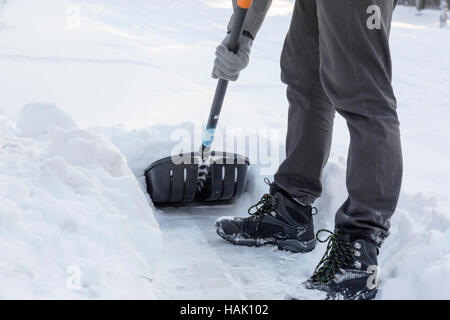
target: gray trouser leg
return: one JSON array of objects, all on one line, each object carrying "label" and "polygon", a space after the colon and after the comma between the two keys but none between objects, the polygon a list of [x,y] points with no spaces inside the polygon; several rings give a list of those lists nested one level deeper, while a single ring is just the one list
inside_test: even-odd
[{"label": "gray trouser leg", "polygon": [[289,103],[288,131],[286,142],[286,158],[275,175],[275,183],[305,204],[311,204],[322,192],[321,180],[322,170],[328,159],[331,144],[333,124],[335,112],[334,108],[325,94],[320,80],[319,67],[320,63],[319,56],[319,34],[317,16],[317,8],[315,0],[296,1],[290,28],[286,38],[281,59],[282,80],[287,86],[287,96]]},{"label": "gray trouser leg", "polygon": [[[295,196],[313,199],[320,195],[320,174],[329,152],[329,144],[331,140],[331,128],[332,110],[324,107],[328,99],[339,113],[346,119],[351,137],[347,168],[347,180],[348,198],[338,211],[336,217],[336,229],[370,238],[379,245],[388,234],[390,219],[396,208],[402,179],[402,159],[398,118],[396,111],[396,101],[391,84],[391,62],[388,38],[395,0],[298,0],[289,34],[298,31],[295,35],[288,35],[282,59],[283,79],[288,85],[288,94],[290,105],[290,118],[287,142],[287,158],[280,167],[275,178],[276,183]],[[318,35],[318,59],[313,52],[306,54],[311,50],[317,53],[315,46],[309,48],[314,32],[308,33],[308,38],[301,39],[303,23],[312,23],[316,18],[305,16],[312,3],[316,4]],[[323,89],[327,98],[317,98]],[[316,66],[320,75],[312,75]],[[313,84],[319,76],[321,85]],[[294,50],[299,58],[294,57]]]}]

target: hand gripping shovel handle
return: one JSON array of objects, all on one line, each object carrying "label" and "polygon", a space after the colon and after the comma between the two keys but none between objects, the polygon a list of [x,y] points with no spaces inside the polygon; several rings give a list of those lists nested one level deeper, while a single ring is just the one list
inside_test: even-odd
[{"label": "hand gripping shovel handle", "polygon": [[[203,139],[201,148],[202,158],[203,162],[207,160],[210,154],[210,150],[214,137],[224,99],[228,85],[228,81],[223,79],[219,79],[217,85],[211,109],[206,129],[203,135]],[[238,7],[236,11],[235,11],[231,33],[228,47],[232,52],[237,52],[241,36],[243,32],[246,17],[248,10],[251,6],[253,0],[237,0]]]}]

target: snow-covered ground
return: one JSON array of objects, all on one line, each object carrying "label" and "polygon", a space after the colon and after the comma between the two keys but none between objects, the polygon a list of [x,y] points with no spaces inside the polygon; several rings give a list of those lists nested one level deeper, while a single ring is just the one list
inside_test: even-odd
[{"label": "snow-covered ground", "polygon": [[[144,192],[143,170],[152,161],[169,154],[178,141],[171,141],[172,134],[182,127],[190,133],[200,128],[208,112],[215,84],[210,75],[213,50],[223,36],[230,11],[228,0],[175,0],[167,2],[152,0],[0,0],[0,247],[0,298],[230,298],[281,299],[289,292],[305,299],[320,298],[300,289],[300,283],[310,275],[326,248],[322,244],[313,252],[303,255],[281,252],[271,246],[257,249],[232,246],[217,237],[213,228],[216,217],[227,215],[245,215],[248,207],[266,190],[261,174],[269,174],[276,163],[264,163],[264,156],[247,149],[253,164],[247,194],[231,205],[156,210]],[[394,86],[398,97],[405,161],[405,178],[398,210],[392,221],[391,235],[381,250],[382,286],[378,299],[450,298],[450,213],[448,209],[450,184],[449,99],[450,77],[450,28],[438,29],[438,12],[427,10],[417,17],[413,8],[398,7],[395,14],[391,40],[394,65]],[[284,36],[289,24],[292,0],[275,0],[273,8],[254,45],[251,64],[237,83],[231,85],[220,123],[226,129],[244,129],[279,147],[282,142],[287,114],[284,86],[279,81],[279,57]],[[347,129],[343,119],[337,117],[332,154],[324,175],[325,194],[317,203],[316,228],[332,228],[334,212],[345,198],[345,160],[348,143]],[[277,160],[278,153],[272,150],[272,158]],[[77,271],[81,272],[79,287],[77,281]]]},{"label": "snow-covered ground", "polygon": [[2,117],[0,123],[0,249],[1,253],[0,266],[0,298],[130,298],[155,298],[155,291],[146,284],[155,276],[155,266],[161,250],[161,233],[152,211],[125,159],[108,137],[77,128],[75,122],[65,113],[52,104],[29,104],[22,109],[15,124]]}]

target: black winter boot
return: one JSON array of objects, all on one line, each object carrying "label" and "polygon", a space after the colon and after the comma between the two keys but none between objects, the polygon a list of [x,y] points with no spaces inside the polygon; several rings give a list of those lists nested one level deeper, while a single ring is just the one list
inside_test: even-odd
[{"label": "black winter boot", "polygon": [[249,209],[250,217],[223,217],[217,220],[216,225],[216,230],[219,236],[227,240],[236,245],[251,246],[259,246],[267,244],[276,244],[278,248],[294,252],[307,252],[314,249],[316,243],[312,218],[314,209],[310,206],[303,206],[293,199],[283,190],[274,183],[270,184],[270,193],[263,196],[260,201]]},{"label": "black winter boot", "polygon": [[[377,293],[378,281],[378,273],[377,260],[378,250],[374,243],[368,240],[360,239],[356,239],[349,235],[337,232],[333,233],[327,230],[320,230],[317,234],[317,241],[322,242],[329,241],[325,254],[319,263],[313,275],[305,284],[305,288],[323,291],[327,293],[327,299],[336,300],[340,299],[349,300],[369,300],[374,299]],[[318,236],[322,232],[327,232],[331,234],[324,240],[320,240]]]}]

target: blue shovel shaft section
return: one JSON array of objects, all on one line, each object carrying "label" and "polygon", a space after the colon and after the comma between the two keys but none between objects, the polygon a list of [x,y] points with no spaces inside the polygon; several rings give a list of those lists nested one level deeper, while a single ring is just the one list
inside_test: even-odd
[{"label": "blue shovel shaft section", "polygon": [[[223,103],[228,86],[228,81],[223,79],[219,79],[217,85],[206,129],[203,134],[203,138],[201,150],[203,160],[206,160],[209,156],[211,148],[211,145],[213,141]],[[238,51],[240,38],[244,30],[244,25],[248,10],[240,7],[236,10],[228,48],[234,52]]]}]

